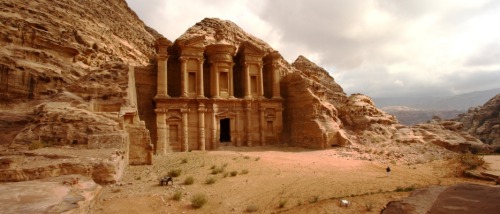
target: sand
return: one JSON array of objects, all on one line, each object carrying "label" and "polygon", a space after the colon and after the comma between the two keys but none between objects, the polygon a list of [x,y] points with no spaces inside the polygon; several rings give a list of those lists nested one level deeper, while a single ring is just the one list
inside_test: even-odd
[{"label": "sand", "polygon": [[[433,161],[419,164],[362,160],[357,159],[355,155],[347,157],[337,149],[333,149],[317,151],[293,148],[267,147],[245,148],[225,147],[218,151],[178,153],[171,153],[162,157],[155,157],[154,166],[129,166],[120,184],[105,186],[92,212],[100,214],[125,213],[246,213],[250,210],[256,210],[255,213],[379,213],[388,202],[408,196],[410,190],[435,185],[449,185],[463,182],[484,183],[483,181],[455,177],[453,169],[447,161],[437,158]],[[174,178],[174,185],[159,186],[159,179],[173,169],[182,169],[181,175]],[[199,192],[207,197],[207,203],[199,209],[192,208],[190,198]],[[339,207],[339,199],[345,199],[351,202],[351,207]],[[182,198],[178,201],[171,199],[176,191],[182,191]],[[182,184],[187,177],[194,177],[194,183],[190,185]],[[224,172],[213,174],[212,168],[224,168]],[[216,178],[214,184],[205,184],[208,177]],[[388,165],[392,168],[391,174],[387,176],[385,169]],[[231,172],[237,172],[237,176],[231,176]]]}]

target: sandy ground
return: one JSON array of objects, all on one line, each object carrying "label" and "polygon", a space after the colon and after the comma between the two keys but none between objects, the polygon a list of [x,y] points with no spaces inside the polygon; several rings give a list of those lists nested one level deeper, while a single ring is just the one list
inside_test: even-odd
[{"label": "sandy ground", "polygon": [[[256,213],[379,213],[388,202],[407,196],[409,192],[395,190],[420,188],[432,185],[446,185],[464,182],[485,183],[484,181],[457,178],[446,160],[437,160],[422,164],[405,164],[394,161],[388,164],[379,161],[359,160],[352,158],[346,158],[335,149],[315,151],[292,148],[263,147],[255,148],[244,148],[224,147],[220,151],[179,153],[172,153],[162,157],[155,157],[154,166],[130,166],[120,184],[104,187],[98,201],[94,207],[93,213],[101,214],[124,213],[247,213],[251,206]],[[158,186],[159,179],[173,169],[182,169],[180,177],[174,178],[174,185]],[[198,209],[192,208],[190,198],[197,193],[205,194],[208,200],[204,206]],[[351,207],[339,207],[339,199],[345,199],[351,202]],[[171,199],[176,191],[182,191],[182,198],[178,201]],[[187,177],[194,177],[194,183],[190,185],[182,184]],[[213,167],[225,168],[223,172],[212,175]],[[216,178],[216,182],[212,184],[205,184],[208,177]],[[387,176],[385,169],[389,165],[393,171]],[[233,171],[237,172],[237,176],[230,176]]]}]

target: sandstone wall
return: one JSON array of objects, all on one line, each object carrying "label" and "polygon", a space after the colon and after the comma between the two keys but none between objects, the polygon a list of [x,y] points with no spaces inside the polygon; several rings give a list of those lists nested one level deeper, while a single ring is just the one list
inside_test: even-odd
[{"label": "sandstone wall", "polygon": [[0,52],[0,91],[2,98],[14,99],[18,98],[27,99],[37,99],[56,93],[58,89],[63,89],[65,85],[76,81],[89,72],[89,68],[96,67],[106,62],[113,61],[118,61],[133,65],[144,65],[149,62],[154,53],[154,38],[145,28],[143,23],[126,5],[125,0],[113,1],[106,1],[94,0],[81,2],[72,0],[52,1],[21,1],[8,0],[0,2],[0,7],[3,8],[0,18],[0,45],[3,47]]},{"label": "sandstone wall", "polygon": [[487,102],[481,107],[477,107],[469,109],[467,113],[459,115],[458,120],[463,123],[463,129],[472,135],[480,139],[483,143],[492,145],[500,147],[500,93]]},{"label": "sandstone wall", "polygon": [[157,74],[155,66],[149,66],[145,67],[135,67],[135,83],[137,94],[137,107],[139,116],[141,120],[145,121],[146,128],[150,131],[151,140],[156,148],[157,137],[156,130],[156,115],[154,111],[156,107],[154,100],[154,98],[157,92]]}]

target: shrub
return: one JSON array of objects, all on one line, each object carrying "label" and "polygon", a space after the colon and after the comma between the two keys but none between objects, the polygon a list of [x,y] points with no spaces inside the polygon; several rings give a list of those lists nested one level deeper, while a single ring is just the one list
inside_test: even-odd
[{"label": "shrub", "polygon": [[371,203],[365,203],[365,207],[367,212],[371,212],[373,208],[373,204]]},{"label": "shrub", "polygon": [[196,209],[200,208],[206,204],[207,202],[207,198],[204,194],[198,193],[199,194],[195,194],[191,199],[191,203],[192,207]]},{"label": "shrub", "polygon": [[241,174],[247,174],[250,172],[246,169],[243,169],[241,172]]},{"label": "shrub", "polygon": [[310,201],[310,203],[315,203],[319,201],[319,196],[315,195],[317,196],[313,196]]},{"label": "shrub", "polygon": [[48,143],[43,141],[34,141],[28,145],[28,149],[30,150],[41,149],[39,148],[49,147],[52,145]]},{"label": "shrub", "polygon": [[216,179],[213,177],[208,177],[205,182],[207,184],[212,184],[216,182]]},{"label": "shrub", "polygon": [[188,163],[188,159],[187,158],[183,158],[181,161],[181,163],[184,163],[182,164],[187,163]]},{"label": "shrub", "polygon": [[186,177],[184,181],[185,186],[186,185],[190,185],[194,183],[194,178],[191,176],[187,177]]},{"label": "shrub", "polygon": [[461,164],[467,169],[474,169],[485,164],[484,158],[481,156],[468,153],[464,154],[462,154],[458,156],[458,158]]},{"label": "shrub", "polygon": [[287,199],[281,199],[279,203],[279,208],[284,208],[287,203]]},{"label": "shrub", "polygon": [[244,159],[250,159],[250,156],[244,156]]},{"label": "shrub", "polygon": [[176,177],[180,176],[180,175],[182,171],[181,169],[173,169],[168,172],[168,176],[172,177]]},{"label": "shrub", "polygon": [[254,161],[259,161],[260,159],[260,157],[258,157],[254,159],[256,160]]},{"label": "shrub", "polygon": [[212,170],[211,174],[215,175],[219,173],[221,173],[226,169],[223,167],[216,167],[213,169]]},{"label": "shrub", "polygon": [[182,197],[182,195],[183,195],[181,191],[180,192],[179,190],[175,192],[172,198],[173,200],[180,201]]},{"label": "shrub", "polygon": [[230,174],[231,176],[232,177],[233,177],[237,175],[238,173],[235,169],[233,172],[232,170]]},{"label": "shrub", "polygon": [[247,213],[248,211],[249,213],[258,211],[258,206],[251,204],[253,205],[248,205],[246,209]]}]

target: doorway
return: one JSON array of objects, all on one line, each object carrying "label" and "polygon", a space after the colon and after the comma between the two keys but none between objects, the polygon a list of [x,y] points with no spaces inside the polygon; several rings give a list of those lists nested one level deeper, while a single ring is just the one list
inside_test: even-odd
[{"label": "doorway", "polygon": [[225,118],[220,120],[220,142],[229,142],[231,141],[230,128],[230,120],[229,118]]}]

